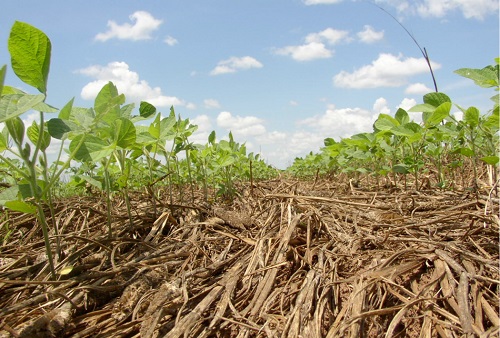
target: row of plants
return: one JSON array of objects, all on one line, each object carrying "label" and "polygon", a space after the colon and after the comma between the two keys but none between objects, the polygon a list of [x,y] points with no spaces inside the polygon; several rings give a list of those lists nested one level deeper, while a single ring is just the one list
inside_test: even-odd
[{"label": "row of plants", "polygon": [[[156,203],[161,191],[167,190],[172,204],[175,193],[182,203],[194,199],[195,190],[201,187],[205,200],[221,198],[233,198],[238,194],[235,185],[238,181],[268,178],[276,175],[276,171],[261,160],[257,154],[247,154],[245,145],[237,143],[230,132],[227,140],[216,140],[215,131],[211,133],[205,145],[194,144],[189,138],[198,127],[176,114],[173,107],[166,118],[149,102],[141,102],[138,110],[139,114],[134,116],[134,104],[127,104],[124,95],[119,93],[115,85],[110,82],[102,87],[91,108],[75,107],[73,98],[60,110],[46,103],[51,53],[51,42],[43,32],[26,23],[15,22],[10,33],[8,45],[13,71],[20,80],[38,90],[39,94],[30,94],[10,86],[4,85],[7,67],[0,68],[0,123],[6,124],[0,133],[0,204],[6,213],[11,210],[35,214],[42,229],[51,276],[56,277],[53,254],[60,255],[60,235],[54,216],[54,197],[69,187],[74,192],[88,188],[106,196],[108,236],[112,237],[112,194],[120,194],[126,202],[130,224],[132,224],[132,213],[129,195],[130,190],[147,190],[156,212]],[[20,115],[34,111],[39,113],[39,120],[26,128]],[[49,163],[47,149],[57,140],[60,146],[56,160]],[[57,113],[57,117],[45,120],[46,113]],[[54,248],[51,239],[56,239]]]},{"label": "row of plants", "polygon": [[[293,175],[305,177],[310,176],[344,174],[353,180],[357,180],[361,177],[372,178],[378,187],[381,178],[394,184],[402,178],[407,188],[407,178],[411,176],[413,188],[419,190],[424,180],[431,177],[434,185],[439,188],[453,188],[458,178],[471,171],[473,177],[470,188],[478,188],[479,170],[485,168],[488,174],[487,183],[492,186],[497,179],[499,160],[499,94],[491,98],[494,103],[491,111],[482,114],[475,106],[464,108],[452,102],[446,94],[439,92],[433,92],[423,96],[423,102],[408,110],[398,109],[394,116],[386,114],[380,114],[374,124],[372,132],[361,133],[336,141],[332,138],[325,139],[324,146],[319,153],[310,153],[302,158],[296,158],[292,165],[286,170]],[[494,64],[481,69],[462,68],[455,72],[460,75],[472,79],[479,87],[499,89],[499,57]],[[422,112],[422,123],[417,123],[411,119],[408,112]],[[452,112],[453,106],[462,113],[462,118],[458,120]]]}]

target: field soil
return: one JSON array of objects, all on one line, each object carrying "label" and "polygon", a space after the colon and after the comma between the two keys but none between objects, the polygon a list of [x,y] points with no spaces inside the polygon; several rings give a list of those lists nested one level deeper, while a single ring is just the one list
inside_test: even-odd
[{"label": "field soil", "polygon": [[[239,195],[230,200],[205,201],[200,191],[192,198],[189,188],[171,199],[166,190],[155,201],[144,191],[131,194],[131,220],[123,199],[116,195],[112,201],[111,235],[107,223],[106,199],[101,196],[71,197],[55,202],[55,219],[48,219],[58,227],[58,237],[52,228],[51,236],[56,262],[57,279],[50,277],[41,229],[34,216],[3,211],[0,236],[4,241],[0,249],[0,337],[354,337],[496,337],[499,332],[499,199],[492,188],[447,191],[389,187],[376,189],[333,180],[303,181],[281,179],[237,185]],[[61,250],[56,252],[57,241]]]}]

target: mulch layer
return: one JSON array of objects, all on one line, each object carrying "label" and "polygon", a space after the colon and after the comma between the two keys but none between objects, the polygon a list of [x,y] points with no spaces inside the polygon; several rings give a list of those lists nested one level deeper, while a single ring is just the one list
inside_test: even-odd
[{"label": "mulch layer", "polygon": [[57,279],[51,279],[41,230],[34,216],[10,212],[1,217],[0,237],[5,240],[0,249],[0,337],[337,337],[496,337],[499,332],[499,199],[488,188],[480,191],[413,191],[401,189],[370,191],[328,181],[306,182],[282,179],[239,186],[240,196],[230,203],[206,203],[198,201],[168,203],[169,197],[159,198],[154,209],[148,194],[132,194],[132,221],[128,218],[126,204],[117,196],[112,202],[112,237],[108,233],[105,199],[100,197],[71,197],[55,203],[55,220],[61,236],[50,235],[54,247],[58,240],[61,250],[56,262]]}]

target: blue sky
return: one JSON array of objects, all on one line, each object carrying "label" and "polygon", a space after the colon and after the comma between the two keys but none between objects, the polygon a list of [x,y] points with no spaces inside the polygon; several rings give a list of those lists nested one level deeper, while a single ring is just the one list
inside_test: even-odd
[{"label": "blue sky", "polygon": [[[432,79],[419,49],[399,24],[374,4],[382,7],[397,18],[427,51],[432,61],[439,90],[449,95],[455,103],[465,107],[474,105],[486,113],[490,107],[491,90],[477,88],[472,82],[453,73],[458,67],[483,68],[499,56],[498,0],[377,0],[373,1],[331,0],[269,0],[105,1],[20,0],[3,2],[0,20],[0,64],[10,64],[6,41],[14,20],[24,21],[44,31],[52,41],[52,55],[47,103],[60,108],[74,96],[77,106],[90,107],[97,92],[108,81],[113,81],[130,102],[150,101],[167,115],[171,105],[184,118],[200,126],[192,141],[204,144],[213,129],[221,139],[231,130],[237,142],[246,142],[249,150],[261,154],[268,163],[283,168],[291,164],[295,157],[318,151],[327,136],[337,139],[361,132],[372,132],[372,125],[379,113],[394,114],[398,107],[408,108],[422,101],[422,95],[433,90]],[[9,67],[6,83],[33,92],[31,88],[18,82]],[[28,122],[35,115],[26,114],[23,118]]]}]

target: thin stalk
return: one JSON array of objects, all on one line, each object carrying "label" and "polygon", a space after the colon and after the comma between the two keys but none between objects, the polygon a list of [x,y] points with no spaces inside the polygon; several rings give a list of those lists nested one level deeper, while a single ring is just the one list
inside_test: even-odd
[{"label": "thin stalk", "polygon": [[374,3],[371,3],[390,16],[393,19],[403,28],[413,41],[419,49],[424,58],[425,59],[430,71],[431,76],[434,84],[435,92],[438,92],[438,89],[437,84],[431,64],[429,56],[425,48],[426,47],[422,48],[416,39],[402,23],[398,20],[390,13],[386,10],[380,6]]}]

